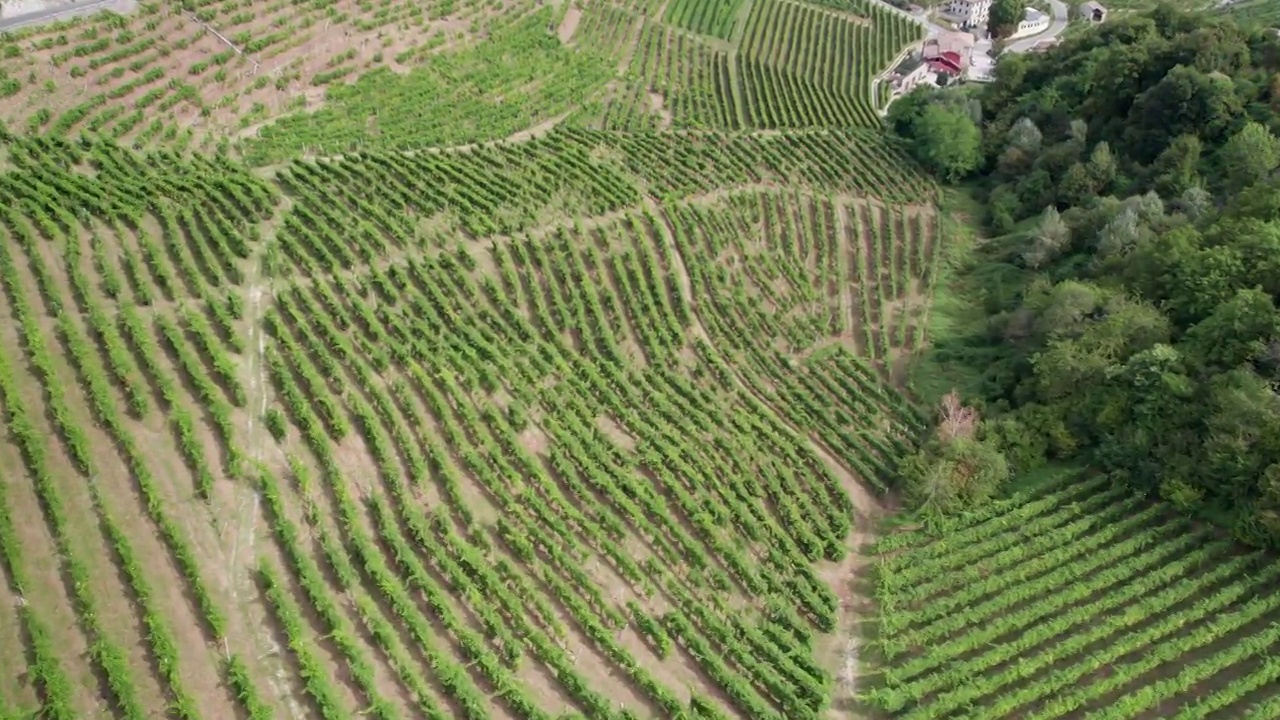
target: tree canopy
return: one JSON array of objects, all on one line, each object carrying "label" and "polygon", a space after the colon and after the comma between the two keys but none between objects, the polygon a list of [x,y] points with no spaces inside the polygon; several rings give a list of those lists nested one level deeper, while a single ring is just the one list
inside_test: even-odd
[{"label": "tree canopy", "polygon": [[911,149],[919,161],[942,178],[953,181],[965,177],[979,167],[982,159],[982,133],[978,125],[980,114],[976,118],[974,107],[964,100],[950,101],[955,96],[926,88],[922,91],[913,92],[890,106],[888,121],[897,134],[912,140]]},{"label": "tree canopy", "polygon": [[995,37],[1008,37],[1024,18],[1026,5],[1024,0],[994,0],[989,12],[988,25]]},{"label": "tree canopy", "polygon": [[[1261,28],[1242,26],[1227,17],[1185,13],[1164,6],[1092,29],[1045,53],[1001,60],[994,82],[982,92],[981,158],[971,167],[986,200],[990,236],[969,272],[1001,281],[973,284],[989,316],[965,336],[941,338],[935,351],[980,370],[983,384],[967,398],[985,417],[979,438],[995,442],[1016,472],[1055,458],[1081,458],[1131,485],[1156,491],[1181,507],[1221,522],[1250,544],[1280,547],[1280,209],[1280,40]],[[958,133],[929,108],[954,111],[966,103],[936,91],[911,98],[889,118],[895,131],[919,141],[924,133]],[[920,158],[948,179],[962,175],[963,162]],[[916,468],[914,486],[933,487],[918,478],[937,478],[937,467]],[[958,447],[971,457],[987,450]]]}]

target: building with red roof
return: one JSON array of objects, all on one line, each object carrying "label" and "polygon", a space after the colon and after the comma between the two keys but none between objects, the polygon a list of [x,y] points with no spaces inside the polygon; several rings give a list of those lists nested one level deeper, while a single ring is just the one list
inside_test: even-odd
[{"label": "building with red roof", "polygon": [[927,40],[923,43],[922,56],[933,71],[954,76],[962,76],[969,65],[972,48],[976,41],[972,34],[960,32],[945,32]]}]

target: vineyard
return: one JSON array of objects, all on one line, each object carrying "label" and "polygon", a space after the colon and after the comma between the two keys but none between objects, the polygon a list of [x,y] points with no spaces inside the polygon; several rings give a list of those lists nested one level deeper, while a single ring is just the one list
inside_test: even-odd
[{"label": "vineyard", "polygon": [[811,5],[790,0],[754,0],[748,3],[670,2],[665,23],[610,4],[587,5],[574,42],[594,51],[612,52],[624,71],[605,96],[578,113],[576,120],[587,126],[614,130],[677,129],[718,129],[847,128],[876,126],[879,105],[873,93],[874,78],[891,66],[896,56],[923,37],[921,28],[909,19],[870,0],[855,0],[839,7]]},{"label": "vineyard", "polygon": [[0,710],[0,718],[294,718],[840,720],[874,717],[1279,717],[1274,561],[1240,552],[1195,523],[1098,479],[1068,474],[965,519],[942,536],[908,529],[880,534],[902,457],[915,452],[933,420],[912,391],[910,364],[938,325],[930,310],[954,224],[938,210],[939,190],[879,127],[875,79],[923,30],[874,0],[696,0],[566,4],[513,0],[300,0],[271,3],[205,0],[65,19],[0,35]]},{"label": "vineyard", "polygon": [[393,0],[312,0],[305,2],[248,3],[243,0],[202,0],[181,4],[141,2],[132,14],[101,13],[0,35],[0,120],[11,132],[110,137],[127,145],[234,154],[256,164],[274,164],[301,154],[323,156],[360,151],[463,144],[515,135],[540,123],[553,124],[569,115],[579,128],[619,130],[870,127],[878,123],[873,81],[908,44],[921,39],[920,27],[870,0],[839,8],[808,6],[789,0],[762,0],[740,3],[688,0],[632,5],[592,2],[564,9],[527,0],[436,0],[428,4]]},{"label": "vineyard", "polygon": [[1160,505],[1111,487],[1103,477],[1080,481],[1069,472],[1026,496],[996,505],[939,538],[921,532],[890,535],[878,542],[875,570],[876,598],[881,610],[876,644],[883,657],[883,685],[868,693],[872,704],[896,717],[1153,718],[1272,718],[1280,716],[1280,665],[1271,654],[1280,642],[1280,568],[1269,553],[1244,553],[1230,541]]},{"label": "vineyard", "polygon": [[[503,135],[524,128],[529,112],[562,112],[566,100],[593,83],[591,56],[538,42],[552,16],[550,7],[537,12],[532,0],[443,0],[411,3],[398,0],[321,0],[261,3],[242,0],[198,0],[181,4],[142,2],[128,16],[111,13],[80,17],[0,35],[0,119],[11,131],[73,135],[87,133],[114,138],[128,144],[211,151],[254,137],[270,120],[293,113],[327,110],[298,128],[291,124],[262,143],[259,154],[284,146],[320,152],[347,139],[356,114],[394,94],[401,108],[387,108],[382,133],[403,133],[404,118],[417,116],[402,105],[439,97],[442,83],[457,82],[458,73],[474,74],[483,91],[504,93],[506,116],[496,116],[492,100],[460,95],[435,124],[401,139],[405,142],[452,142],[491,132]],[[491,33],[497,34],[506,62],[494,64],[488,44],[472,42]],[[486,125],[458,125],[458,119],[483,108]],[[554,80],[543,88],[528,87],[530,75]],[[451,66],[438,68],[426,61],[447,56]],[[358,82],[375,69],[399,81],[390,85],[376,73]]]},{"label": "vineyard", "polygon": [[845,602],[855,532],[875,503],[854,478],[882,487],[925,421],[889,384],[897,359],[921,342],[940,233],[930,186],[880,135],[853,132],[771,136],[624,134],[566,128],[527,141],[462,150],[289,162],[265,180],[229,161],[130,151],[103,140],[11,139],[0,184],[0,310],[8,349],[0,355],[0,392],[8,438],[0,447],[0,547],[4,547],[1,649],[19,662],[0,675],[5,712],[40,706],[46,718],[151,717],[163,706],[175,717],[553,718],[567,712],[593,717],[815,718],[852,690],[835,675],[850,628]]}]

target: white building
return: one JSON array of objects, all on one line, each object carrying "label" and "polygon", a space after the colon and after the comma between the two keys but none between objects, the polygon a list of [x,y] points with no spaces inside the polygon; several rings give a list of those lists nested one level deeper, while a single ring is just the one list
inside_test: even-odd
[{"label": "white building", "polygon": [[1025,9],[1024,19],[1020,21],[1016,29],[1011,33],[1010,38],[1018,38],[1041,33],[1047,30],[1050,24],[1050,19],[1049,15],[1034,8],[1029,7]]},{"label": "white building", "polygon": [[955,19],[959,24],[961,28],[967,29],[985,24],[989,17],[992,0],[950,0],[944,10],[945,14]]},{"label": "white building", "polygon": [[1088,22],[1100,23],[1105,21],[1107,16],[1107,9],[1099,3],[1093,0],[1084,3],[1079,6],[1079,11],[1081,18]]}]

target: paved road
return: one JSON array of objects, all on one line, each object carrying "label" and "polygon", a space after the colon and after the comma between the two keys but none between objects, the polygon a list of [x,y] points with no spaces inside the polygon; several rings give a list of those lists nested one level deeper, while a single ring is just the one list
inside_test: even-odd
[{"label": "paved road", "polygon": [[1048,0],[1050,5],[1053,16],[1050,25],[1044,32],[1015,40],[1004,47],[1005,52],[1019,53],[1028,52],[1041,42],[1054,39],[1066,29],[1069,18],[1069,6],[1059,0]]},{"label": "paved road", "polygon": [[0,33],[32,25],[38,25],[78,14],[94,12],[111,8],[117,4],[117,0],[92,0],[85,2],[78,2],[52,7],[46,10],[22,14],[0,20]]}]

